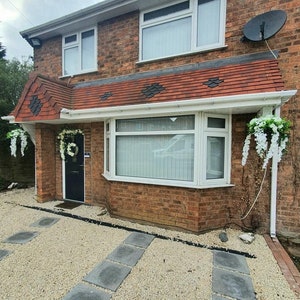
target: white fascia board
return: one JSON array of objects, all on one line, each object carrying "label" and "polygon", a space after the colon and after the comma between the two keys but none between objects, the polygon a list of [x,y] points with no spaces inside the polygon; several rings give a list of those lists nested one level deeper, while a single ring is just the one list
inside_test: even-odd
[{"label": "white fascia board", "polygon": [[159,114],[189,113],[199,111],[204,111],[227,110],[232,112],[230,113],[243,113],[243,109],[248,112],[256,112],[264,106],[271,106],[275,108],[280,106],[289,100],[293,96],[296,94],[297,90],[291,90],[285,91],[263,93],[247,94],[230,96],[185,100],[156,103],[149,104],[129,105],[99,108],[72,110],[66,109],[62,109],[60,115],[60,119],[73,121],[90,119],[89,120],[97,119],[98,120],[111,118],[135,116],[143,116]]},{"label": "white fascia board", "polygon": [[15,123],[15,117],[13,116],[2,116],[1,119],[9,122],[10,123]]}]

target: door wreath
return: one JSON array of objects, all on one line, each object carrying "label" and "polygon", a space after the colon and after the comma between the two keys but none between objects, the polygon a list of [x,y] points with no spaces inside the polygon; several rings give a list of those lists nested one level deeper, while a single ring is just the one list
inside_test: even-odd
[{"label": "door wreath", "polygon": [[58,134],[57,138],[59,142],[59,148],[60,156],[62,160],[65,160],[67,154],[68,155],[75,158],[78,153],[78,149],[79,150],[77,145],[75,142],[75,136],[78,134],[84,135],[82,130],[78,129],[64,129]]}]

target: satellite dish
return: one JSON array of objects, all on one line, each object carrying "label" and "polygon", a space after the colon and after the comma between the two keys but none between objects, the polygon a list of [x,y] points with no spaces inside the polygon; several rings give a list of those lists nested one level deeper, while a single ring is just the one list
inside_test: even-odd
[{"label": "satellite dish", "polygon": [[268,39],[275,35],[284,25],[286,21],[287,17],[286,13],[281,10],[274,10],[259,15],[250,20],[244,27],[243,32],[245,38],[251,41],[257,42],[258,41],[263,41]]}]

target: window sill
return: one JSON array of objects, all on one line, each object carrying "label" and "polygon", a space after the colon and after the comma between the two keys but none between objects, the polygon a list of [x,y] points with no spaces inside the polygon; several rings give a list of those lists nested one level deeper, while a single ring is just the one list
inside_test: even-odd
[{"label": "window sill", "polygon": [[73,77],[87,74],[92,73],[98,72],[98,69],[92,69],[94,70],[89,70],[80,72],[75,74],[69,75],[63,75],[58,78],[60,79],[69,78],[73,78]]},{"label": "window sill", "polygon": [[212,184],[206,184],[199,186],[192,182],[168,181],[167,180],[163,181],[157,181],[154,179],[137,178],[123,177],[112,177],[107,174],[102,174],[103,177],[109,181],[119,182],[123,182],[139,184],[144,184],[153,185],[164,186],[179,187],[197,189],[204,189],[223,188],[234,187],[235,185],[234,184],[224,183],[225,182],[220,183],[220,182]]},{"label": "window sill", "polygon": [[178,57],[189,56],[201,53],[211,52],[213,51],[226,49],[229,46],[225,45],[221,45],[213,48],[210,48],[198,50],[187,52],[185,53],[168,56],[151,59],[145,60],[140,60],[136,62],[136,65],[141,65],[154,62],[157,62],[174,58]]}]

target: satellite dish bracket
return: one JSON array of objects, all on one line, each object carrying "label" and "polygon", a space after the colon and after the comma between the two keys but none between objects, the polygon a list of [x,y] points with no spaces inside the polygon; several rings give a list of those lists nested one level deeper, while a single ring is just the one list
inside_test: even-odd
[{"label": "satellite dish bracket", "polygon": [[264,20],[260,26],[261,39],[264,40],[265,39],[264,36],[265,26],[265,22]]}]

